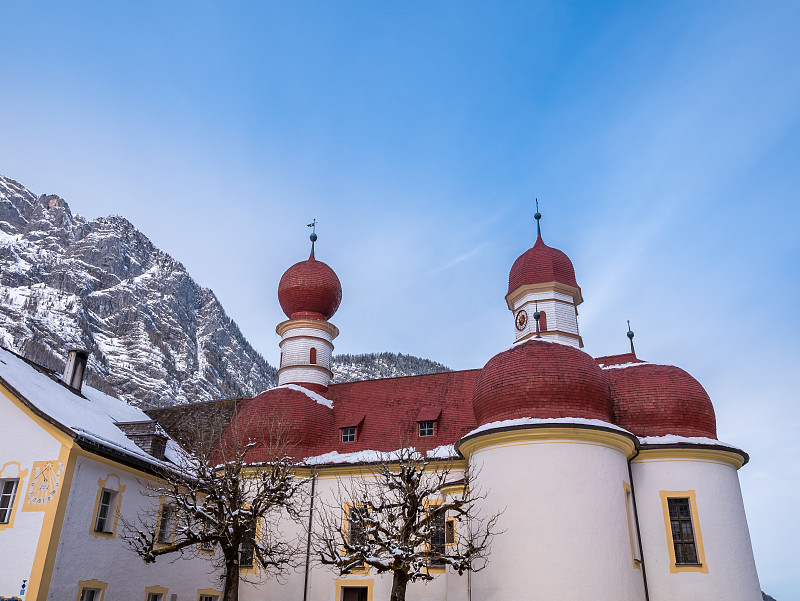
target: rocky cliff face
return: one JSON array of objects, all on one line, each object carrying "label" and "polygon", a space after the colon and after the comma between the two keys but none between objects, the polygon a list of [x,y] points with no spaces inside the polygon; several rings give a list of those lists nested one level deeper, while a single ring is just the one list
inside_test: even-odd
[{"label": "rocky cliff face", "polygon": [[211,290],[198,286],[180,263],[158,249],[124,217],[114,216],[89,221],[72,213],[66,202],[57,196],[36,196],[15,181],[0,176],[0,343],[52,369],[62,370],[67,349],[77,347],[90,350],[88,383],[136,405],[155,406],[253,395],[276,384],[275,371],[251,346],[230,319]]},{"label": "rocky cliff face", "polygon": [[[62,371],[68,348],[84,348],[90,351],[87,381],[91,385],[135,405],[150,407],[252,396],[277,384],[276,370],[256,352],[227,315],[212,291],[197,284],[181,264],[157,248],[124,217],[113,216],[89,221],[71,211],[65,200],[53,195],[37,196],[15,181],[0,175],[0,344],[56,371]],[[443,365],[407,355],[382,354],[333,357],[337,382],[447,371]]]}]

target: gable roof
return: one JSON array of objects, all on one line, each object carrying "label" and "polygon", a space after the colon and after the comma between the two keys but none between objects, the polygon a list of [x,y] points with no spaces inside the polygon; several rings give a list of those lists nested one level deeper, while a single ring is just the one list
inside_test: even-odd
[{"label": "gable roof", "polygon": [[[84,385],[80,393],[63,383],[59,375],[55,372],[21,357],[4,347],[0,347],[0,382],[22,402],[36,413],[75,439],[82,446],[100,454],[110,454],[137,464],[143,462],[153,467],[165,464],[146,453],[124,434],[115,424],[126,422],[148,422],[152,420],[140,409],[88,386]],[[167,451],[167,459],[176,459],[174,443],[169,441]]]}]

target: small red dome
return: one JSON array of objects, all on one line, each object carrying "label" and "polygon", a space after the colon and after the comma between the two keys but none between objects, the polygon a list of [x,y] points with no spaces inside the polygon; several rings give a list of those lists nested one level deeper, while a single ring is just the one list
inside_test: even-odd
[{"label": "small red dome", "polygon": [[512,267],[509,276],[509,294],[524,285],[550,282],[554,281],[578,288],[572,263],[565,253],[557,249],[548,247],[539,235],[534,246],[517,258]]},{"label": "small red dome", "polygon": [[252,441],[256,443],[246,456],[247,462],[261,462],[273,459],[270,454],[275,452],[275,440],[280,438],[279,451],[299,459],[328,452],[334,446],[336,430],[332,408],[319,403],[303,392],[289,387],[279,387],[264,392],[254,398],[244,401],[223,434],[220,444],[222,448],[234,448],[235,441]]},{"label": "small red dome", "polygon": [[342,295],[341,284],[335,272],[325,262],[317,261],[312,253],[308,260],[299,262],[291,266],[282,276],[278,288],[278,298],[282,309],[287,317],[297,319],[301,318],[320,319],[328,320],[333,316],[341,303]]},{"label": "small red dome", "polygon": [[682,369],[673,366],[646,364],[647,363],[624,368],[613,368],[604,370],[610,383],[615,423],[640,437],[672,435],[691,437],[706,437],[716,439],[716,425],[714,409],[708,394],[699,382]]},{"label": "small red dome", "polygon": [[611,405],[608,384],[602,370],[590,356],[577,348],[561,344],[548,342],[538,339],[531,339],[493,357],[483,368],[478,376],[473,395],[473,408],[478,425],[497,421],[527,417],[534,418],[563,418],[570,417],[596,419],[611,422]]}]

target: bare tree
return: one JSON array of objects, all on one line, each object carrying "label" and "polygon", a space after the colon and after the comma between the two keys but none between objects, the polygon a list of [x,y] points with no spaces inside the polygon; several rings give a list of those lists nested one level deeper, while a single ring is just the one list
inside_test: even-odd
[{"label": "bare tree", "polygon": [[[143,484],[147,495],[160,501],[131,520],[123,519],[125,540],[148,563],[155,562],[158,557],[205,553],[225,572],[224,601],[237,601],[242,568],[253,566],[261,578],[280,575],[295,566],[298,560],[299,540],[285,540],[280,526],[286,519],[298,521],[307,479],[295,477],[295,465],[286,453],[288,446],[286,428],[279,423],[271,423],[259,440],[241,437],[230,427],[218,444],[225,422],[202,414],[195,425],[183,423],[182,454],[174,467],[159,471],[160,481]],[[267,461],[253,463],[247,459],[255,447]]]},{"label": "bare tree", "polygon": [[487,565],[491,541],[495,534],[498,515],[480,516],[477,504],[485,496],[470,487],[474,475],[468,470],[463,475],[446,468],[434,469],[430,462],[412,448],[406,448],[382,454],[372,473],[341,483],[335,500],[320,512],[314,531],[315,550],[321,563],[333,566],[343,575],[369,566],[379,573],[393,573],[390,601],[404,601],[408,582],[433,580],[432,568],[449,566],[461,575],[467,571],[479,571]]}]

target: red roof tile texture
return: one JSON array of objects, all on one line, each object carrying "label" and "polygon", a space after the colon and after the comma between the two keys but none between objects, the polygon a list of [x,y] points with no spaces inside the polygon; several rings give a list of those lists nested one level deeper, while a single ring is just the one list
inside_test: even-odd
[{"label": "red roof tile texture", "polygon": [[714,409],[711,400],[702,385],[685,371],[673,366],[644,364],[625,368],[604,370],[610,383],[613,402],[614,422],[638,436],[661,436],[670,434],[690,437],[697,436],[717,439]]},{"label": "red roof tile texture", "polygon": [[282,276],[278,288],[278,298],[282,309],[289,319],[296,318],[329,319],[334,315],[342,300],[342,287],[337,275],[328,265],[321,261],[317,261],[312,253],[308,260],[299,262],[291,266]]},{"label": "red roof tile texture", "polygon": [[525,417],[540,418],[558,418],[571,417],[597,419],[611,422],[611,404],[609,386],[602,370],[589,355],[574,347],[532,339],[494,356],[481,371],[474,390],[473,409],[478,424]]},{"label": "red roof tile texture", "polygon": [[509,276],[509,294],[524,285],[550,282],[554,281],[572,286],[578,287],[575,276],[573,264],[566,254],[559,250],[547,246],[539,235],[534,246],[517,258],[512,267]]}]

